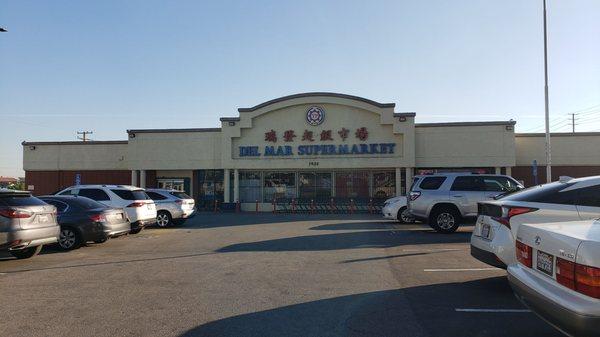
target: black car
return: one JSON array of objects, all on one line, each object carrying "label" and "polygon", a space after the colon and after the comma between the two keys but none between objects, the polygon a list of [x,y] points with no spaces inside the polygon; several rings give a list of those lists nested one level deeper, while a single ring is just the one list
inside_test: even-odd
[{"label": "black car", "polygon": [[131,227],[130,223],[124,210],[116,208],[111,208],[89,198],[77,196],[41,196],[40,199],[49,204],[54,205],[57,209],[57,219],[61,229],[58,242],[61,249],[68,250],[76,249],[86,242],[91,241],[98,243],[105,242],[108,238],[126,234],[130,231]]}]

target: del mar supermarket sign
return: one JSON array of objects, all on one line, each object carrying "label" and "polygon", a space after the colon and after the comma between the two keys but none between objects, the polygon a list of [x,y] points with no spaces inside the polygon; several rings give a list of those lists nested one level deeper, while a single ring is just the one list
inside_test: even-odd
[{"label": "del mar supermarket sign", "polygon": [[286,157],[298,155],[299,156],[325,156],[348,155],[385,155],[394,154],[396,143],[369,143],[367,144],[344,144],[334,145],[326,144],[304,145],[295,146],[287,145],[278,146],[272,145],[263,146],[262,150],[259,146],[239,146],[239,157]]}]

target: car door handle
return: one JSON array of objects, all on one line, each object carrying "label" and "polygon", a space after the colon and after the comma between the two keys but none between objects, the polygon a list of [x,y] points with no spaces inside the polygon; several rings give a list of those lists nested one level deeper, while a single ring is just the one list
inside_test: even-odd
[{"label": "car door handle", "polygon": [[463,197],[463,195],[453,195],[453,197],[458,198]]}]

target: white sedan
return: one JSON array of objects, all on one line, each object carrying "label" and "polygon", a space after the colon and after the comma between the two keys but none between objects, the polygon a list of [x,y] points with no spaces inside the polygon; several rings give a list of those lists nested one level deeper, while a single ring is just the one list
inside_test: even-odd
[{"label": "white sedan", "polygon": [[522,224],[517,232],[516,249],[518,263],[510,265],[508,269],[508,279],[517,297],[534,312],[567,335],[576,336],[600,336],[600,222],[592,220],[582,221],[537,224]]},{"label": "white sedan", "polygon": [[404,196],[398,196],[386,200],[383,205],[382,212],[384,218],[397,220],[403,223],[414,223],[415,219],[410,213],[407,208],[407,198]]},{"label": "white sedan", "polygon": [[481,261],[493,266],[504,268],[508,265],[515,263],[515,237],[520,225],[525,223],[530,224],[584,220],[598,218],[600,211],[600,176],[577,178],[562,177],[559,181],[529,188],[498,199],[500,200],[482,202],[478,203],[478,218],[471,239],[471,255]]}]

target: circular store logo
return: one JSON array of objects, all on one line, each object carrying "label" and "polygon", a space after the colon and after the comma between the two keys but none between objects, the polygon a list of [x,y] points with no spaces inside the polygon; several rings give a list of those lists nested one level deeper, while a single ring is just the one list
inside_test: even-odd
[{"label": "circular store logo", "polygon": [[324,120],[325,116],[325,112],[323,108],[316,106],[312,106],[307,110],[306,117],[307,123],[313,126],[316,126],[322,124]]}]

